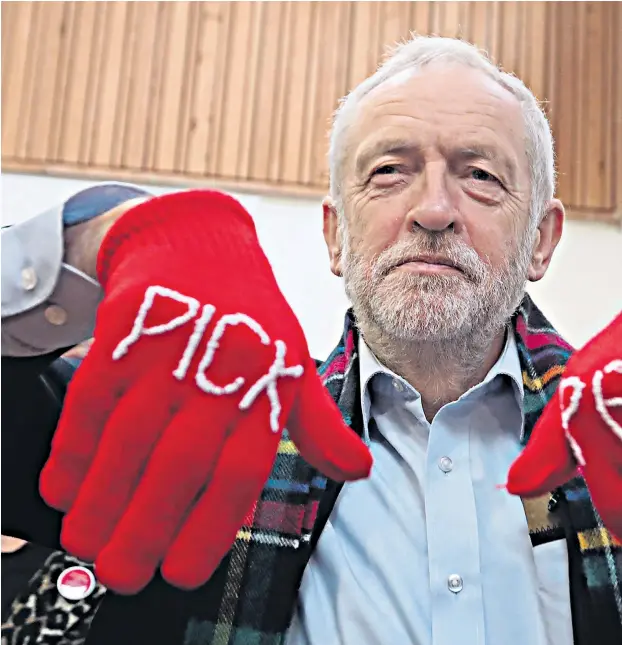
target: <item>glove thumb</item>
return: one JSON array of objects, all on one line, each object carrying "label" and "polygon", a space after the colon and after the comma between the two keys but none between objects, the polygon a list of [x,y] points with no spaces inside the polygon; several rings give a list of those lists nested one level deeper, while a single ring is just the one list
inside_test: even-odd
[{"label": "glove thumb", "polygon": [[533,497],[545,494],[564,484],[577,475],[577,467],[562,426],[558,393],[556,393],[545,409],[535,426],[527,446],[510,467],[506,489],[512,494],[524,497]]}]

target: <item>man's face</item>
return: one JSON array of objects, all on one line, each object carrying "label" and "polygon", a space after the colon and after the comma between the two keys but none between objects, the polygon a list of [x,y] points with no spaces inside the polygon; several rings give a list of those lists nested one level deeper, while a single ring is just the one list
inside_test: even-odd
[{"label": "man's face", "polygon": [[348,133],[342,175],[342,197],[345,221],[337,270],[343,272],[347,289],[363,331],[369,322],[391,337],[405,341],[463,339],[467,334],[497,331],[507,320],[523,295],[536,233],[530,225],[530,179],[526,153],[523,119],[518,100],[482,73],[465,67],[431,67],[416,73],[403,74],[373,90],[360,104]]}]

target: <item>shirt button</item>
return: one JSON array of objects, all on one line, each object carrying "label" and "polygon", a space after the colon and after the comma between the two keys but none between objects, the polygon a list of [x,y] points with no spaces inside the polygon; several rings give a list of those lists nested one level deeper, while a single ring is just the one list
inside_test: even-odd
[{"label": "shirt button", "polygon": [[449,473],[453,468],[453,463],[450,457],[445,456],[439,459],[438,465],[441,471],[445,473]]},{"label": "shirt button", "polygon": [[21,270],[21,284],[24,290],[29,291],[33,290],[37,283],[37,276],[34,267],[27,267]]},{"label": "shirt button", "polygon": [[404,387],[402,383],[399,380],[395,379],[393,381],[393,386],[397,392],[401,392],[400,393],[404,391]]},{"label": "shirt button", "polygon": [[453,574],[448,577],[448,587],[450,591],[457,594],[463,589],[463,579],[458,574]]},{"label": "shirt button", "polygon": [[64,324],[67,320],[67,312],[61,307],[57,305],[50,305],[45,309],[44,314],[47,321],[51,324],[56,326],[60,326]]},{"label": "shirt button", "polygon": [[57,587],[58,591],[63,598],[73,601],[78,601],[87,597],[94,591],[96,584],[95,578],[92,572],[85,567],[79,566],[74,566],[66,569],[61,573],[57,581]]}]

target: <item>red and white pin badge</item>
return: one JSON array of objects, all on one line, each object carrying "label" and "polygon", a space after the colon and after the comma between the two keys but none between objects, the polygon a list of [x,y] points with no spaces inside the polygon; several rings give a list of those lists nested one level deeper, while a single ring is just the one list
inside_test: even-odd
[{"label": "red and white pin badge", "polygon": [[76,601],[81,600],[89,596],[95,588],[96,582],[94,575],[90,570],[82,566],[74,566],[66,569],[62,572],[57,581],[57,589],[61,596],[68,600]]}]

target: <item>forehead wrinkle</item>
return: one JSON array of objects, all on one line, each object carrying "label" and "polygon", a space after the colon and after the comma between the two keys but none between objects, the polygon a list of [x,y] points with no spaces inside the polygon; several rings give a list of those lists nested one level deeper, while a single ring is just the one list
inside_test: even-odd
[{"label": "forehead wrinkle", "polygon": [[[461,114],[470,113],[481,116],[488,116],[495,118],[500,116],[505,117],[509,104],[513,103],[519,109],[518,100],[506,89],[496,85],[490,86],[486,89],[481,89],[469,97],[473,107],[465,109],[458,109],[458,105],[453,100],[441,101],[439,95],[426,93],[425,89],[412,91],[407,80],[399,83],[388,85],[382,84],[375,89],[362,99],[358,107],[360,111],[377,111],[396,104],[411,107],[414,99],[417,103],[434,103],[435,113]],[[454,98],[461,98],[462,94],[456,86]]]}]

